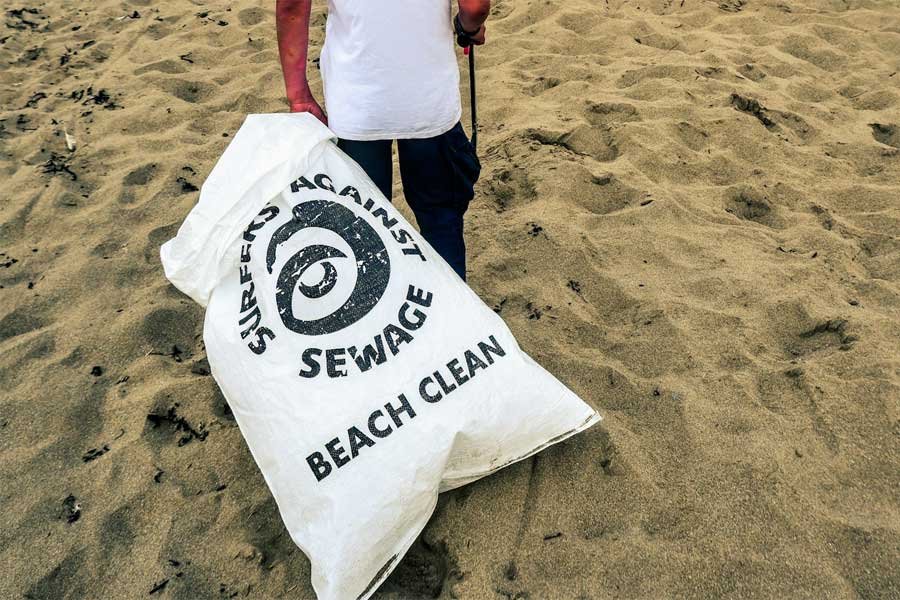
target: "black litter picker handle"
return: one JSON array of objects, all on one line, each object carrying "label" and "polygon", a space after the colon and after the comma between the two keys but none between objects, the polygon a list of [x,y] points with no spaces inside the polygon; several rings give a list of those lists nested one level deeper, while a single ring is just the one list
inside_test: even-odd
[{"label": "black litter picker handle", "polygon": [[479,31],[469,32],[464,29],[457,13],[454,18],[453,24],[455,32],[457,36],[457,44],[464,48],[464,52],[468,57],[470,93],[470,103],[472,124],[471,129],[471,141],[473,148],[477,150],[477,111],[474,49],[473,36],[477,35]]},{"label": "black litter picker handle", "polygon": [[476,91],[475,69],[474,46],[468,46],[466,49],[468,54],[469,72],[470,96],[471,119],[472,123],[471,128],[471,142],[474,148],[477,152],[477,114]]}]

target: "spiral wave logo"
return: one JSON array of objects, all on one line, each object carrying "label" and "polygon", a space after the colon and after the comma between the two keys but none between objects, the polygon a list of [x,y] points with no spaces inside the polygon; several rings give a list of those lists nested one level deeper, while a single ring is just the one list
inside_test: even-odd
[{"label": "spiral wave logo", "polygon": [[[390,273],[390,262],[383,242],[372,226],[343,205],[328,200],[315,200],[300,204],[293,209],[292,219],[277,229],[270,240],[267,251],[266,264],[268,273],[272,274],[278,247],[300,231],[312,227],[326,229],[338,235],[351,248],[357,271],[356,284],[346,301],[336,310],[324,317],[307,320],[296,318],[293,307],[295,294],[299,293],[308,300],[321,299],[334,289],[338,281],[338,270],[330,259],[348,257],[342,250],[325,244],[313,244],[303,248],[288,259],[279,272],[276,284],[276,301],[281,319],[286,328],[299,334],[310,335],[322,335],[336,332],[358,321],[376,305],[386,290]],[[303,275],[313,264],[319,264],[324,272],[319,282],[313,285],[300,281]]]}]

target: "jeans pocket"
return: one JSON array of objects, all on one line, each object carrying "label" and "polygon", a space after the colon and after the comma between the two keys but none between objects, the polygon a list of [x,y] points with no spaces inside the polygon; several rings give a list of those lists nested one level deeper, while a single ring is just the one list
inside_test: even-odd
[{"label": "jeans pocket", "polygon": [[453,179],[452,186],[454,202],[458,208],[465,211],[469,203],[474,197],[474,187],[480,175],[481,165],[474,148],[461,126],[458,122],[455,127],[449,131],[447,137],[446,152],[447,158],[453,173]]}]

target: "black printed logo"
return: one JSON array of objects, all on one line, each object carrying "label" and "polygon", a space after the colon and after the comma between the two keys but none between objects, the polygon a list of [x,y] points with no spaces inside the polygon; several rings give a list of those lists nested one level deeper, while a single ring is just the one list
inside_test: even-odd
[{"label": "black printed logo", "polygon": [[[354,256],[349,257],[340,249],[324,244],[313,244],[303,248],[288,259],[279,272],[276,285],[276,301],[282,322],[291,331],[306,335],[322,335],[336,332],[360,320],[378,303],[386,289],[390,274],[390,263],[386,249],[380,237],[370,225],[347,207],[332,201],[315,200],[302,203],[294,207],[291,220],[279,227],[273,234],[268,246],[266,264],[268,273],[272,274],[278,248],[301,230],[314,227],[335,232],[350,248]],[[294,294],[298,293],[310,300],[321,299],[334,289],[338,281],[339,273],[332,260],[337,258],[351,258],[355,263],[357,275],[356,283],[348,298],[338,309],[323,317],[309,320],[298,319],[293,309]],[[303,283],[300,278],[313,264],[319,264],[323,272],[321,280],[313,285]]]}]

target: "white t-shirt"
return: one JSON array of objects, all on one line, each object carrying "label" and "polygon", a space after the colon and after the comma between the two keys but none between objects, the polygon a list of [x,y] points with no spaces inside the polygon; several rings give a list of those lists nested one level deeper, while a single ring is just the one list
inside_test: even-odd
[{"label": "white t-shirt", "polygon": [[450,0],[329,0],[329,13],[326,26],[326,35],[320,61],[329,126],[338,137],[353,140],[424,138],[439,135],[451,129],[462,115]]}]

